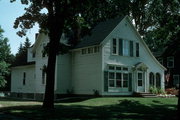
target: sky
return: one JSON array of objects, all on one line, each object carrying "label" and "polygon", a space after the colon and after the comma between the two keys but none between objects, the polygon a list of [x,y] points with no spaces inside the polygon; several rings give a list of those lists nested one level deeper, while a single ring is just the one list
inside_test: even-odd
[{"label": "sky", "polygon": [[24,42],[26,38],[27,37],[30,39],[32,45],[34,43],[35,39],[35,33],[38,33],[39,27],[38,29],[38,25],[34,26],[32,29],[28,30],[27,35],[28,36],[23,37],[22,38],[17,35],[16,33],[18,30],[13,28],[14,22],[17,17],[21,16],[25,12],[24,9],[24,8],[28,6],[26,6],[21,4],[20,1],[20,0],[15,1],[17,2],[11,3],[10,4],[10,0],[0,0],[0,24],[1,28],[5,31],[3,34],[3,36],[8,38],[11,49],[12,54],[16,54],[20,45],[20,43],[24,43]]}]

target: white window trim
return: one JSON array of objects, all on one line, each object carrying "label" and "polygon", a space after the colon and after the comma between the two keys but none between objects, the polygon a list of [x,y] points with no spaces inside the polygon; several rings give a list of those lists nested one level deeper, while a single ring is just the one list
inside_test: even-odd
[{"label": "white window trim", "polygon": [[[113,72],[114,74],[114,79],[110,79],[108,76],[108,82],[110,80],[114,80],[114,87],[109,86],[109,83],[108,86],[109,88],[128,88],[129,86],[129,84],[126,86],[128,87],[124,87],[123,82],[124,82],[123,78],[123,74],[128,74],[128,81],[127,79],[128,82],[129,83],[129,75],[130,71],[128,70],[130,70],[128,66],[127,67],[125,66],[109,65],[108,66],[108,75],[109,77],[109,72]],[[121,87],[117,87],[116,82],[116,73],[121,73]],[[109,66],[114,66],[114,70],[109,70]],[[116,67],[121,67],[121,70],[116,70]],[[129,69],[126,71],[122,69],[126,67],[127,68]]]}]

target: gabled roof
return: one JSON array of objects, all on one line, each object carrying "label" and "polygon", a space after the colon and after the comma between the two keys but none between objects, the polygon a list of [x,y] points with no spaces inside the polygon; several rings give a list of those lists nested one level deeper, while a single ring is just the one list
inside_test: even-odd
[{"label": "gabled roof", "polygon": [[82,41],[75,46],[75,50],[77,48],[87,47],[88,46],[99,45],[109,34],[121,21],[124,17],[115,17],[117,18],[107,20],[103,22],[101,22],[96,26],[92,29],[91,33],[83,38]]}]

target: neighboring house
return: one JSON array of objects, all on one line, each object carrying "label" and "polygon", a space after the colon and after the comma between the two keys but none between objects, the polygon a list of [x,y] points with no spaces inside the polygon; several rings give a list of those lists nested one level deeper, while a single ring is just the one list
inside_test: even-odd
[{"label": "neighboring house", "polygon": [[[131,95],[135,92],[149,92],[149,86],[155,86],[164,89],[164,73],[165,69],[156,59],[152,54],[143,40],[131,22],[128,16],[122,18],[117,18],[108,20],[104,22],[99,23],[91,32],[91,34],[83,38],[83,41],[81,42],[73,49],[67,54],[57,56],[55,80],[55,93],[57,97],[60,94],[64,94],[71,93],[81,95],[92,95],[96,92],[103,96],[108,95]],[[24,97],[37,99],[42,98],[44,93],[46,81],[46,75],[43,69],[47,64],[47,56],[44,56],[42,52],[43,50],[43,46],[47,44],[49,40],[47,36],[43,34],[39,34],[38,38],[32,48],[29,48],[28,53],[28,62],[35,62],[35,64],[21,66],[17,66],[12,68],[12,82],[11,91],[15,97],[18,95]],[[63,40],[64,38],[60,39]]]},{"label": "neighboring house", "polygon": [[180,68],[179,70],[180,66],[180,59],[179,54],[180,56],[180,51],[179,47],[177,48],[176,46],[180,45],[179,44],[178,42],[175,42],[173,43],[177,45],[170,45],[169,46],[165,48],[164,52],[163,52],[156,56],[160,63],[167,68],[167,71],[165,73],[165,86],[166,88],[170,88],[174,87],[177,88],[179,87],[180,77]]}]

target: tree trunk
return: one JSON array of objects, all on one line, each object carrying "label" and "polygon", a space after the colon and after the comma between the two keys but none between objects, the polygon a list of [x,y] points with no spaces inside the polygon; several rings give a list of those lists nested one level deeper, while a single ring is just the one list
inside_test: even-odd
[{"label": "tree trunk", "polygon": [[49,54],[48,59],[47,72],[46,70],[47,74],[47,77],[45,93],[45,97],[43,102],[43,106],[41,107],[48,109],[46,108],[50,109],[53,109],[54,107],[54,92],[55,76],[56,59],[56,56],[58,52],[58,50],[60,46],[59,47],[60,40],[62,33],[64,22],[65,21],[61,21],[61,24],[59,25],[56,24],[56,19],[55,22],[53,22],[52,26],[49,32],[49,40],[50,38],[49,47],[49,52],[48,50]]},{"label": "tree trunk", "polygon": [[46,83],[45,96],[43,104],[43,108],[54,108],[54,89],[55,77],[55,73],[56,57],[56,47],[55,47],[57,43],[53,40],[50,39],[49,54],[48,60],[47,71],[46,70],[47,74],[47,79]]}]

